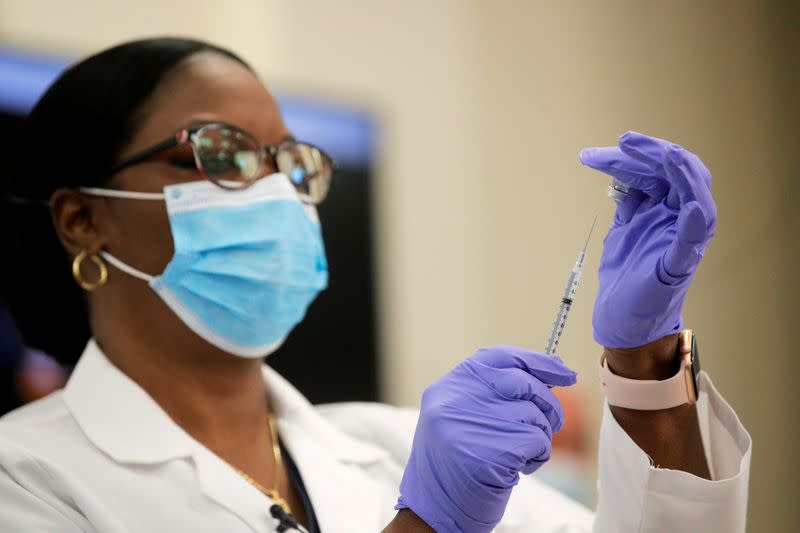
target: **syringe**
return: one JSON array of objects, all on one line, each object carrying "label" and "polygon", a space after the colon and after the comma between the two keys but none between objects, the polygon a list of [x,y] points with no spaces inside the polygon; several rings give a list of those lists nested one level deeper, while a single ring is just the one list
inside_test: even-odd
[{"label": "syringe", "polygon": [[596,216],[592,225],[583,250],[579,252],[576,262],[570,273],[564,294],[561,301],[552,330],[546,344],[544,353],[550,355],[554,355],[565,326],[568,314],[571,308],[578,285],[580,281],[585,260],[588,243],[596,223],[597,218]]}]

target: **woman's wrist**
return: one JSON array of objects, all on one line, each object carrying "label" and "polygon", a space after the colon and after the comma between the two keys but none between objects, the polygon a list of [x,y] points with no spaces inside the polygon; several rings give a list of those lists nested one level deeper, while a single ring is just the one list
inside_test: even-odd
[{"label": "woman's wrist", "polygon": [[431,528],[428,524],[418,517],[414,512],[409,509],[402,509],[397,514],[391,523],[386,526],[382,533],[435,533],[435,530]]},{"label": "woman's wrist", "polygon": [[[705,479],[711,479],[704,452],[696,406],[687,403],[670,409],[656,410],[637,410],[611,406],[610,410],[618,423],[632,439],[659,467],[684,471]],[[680,360],[677,356],[678,338],[676,334],[667,336],[645,345],[634,348],[605,348],[606,361],[614,374],[631,379],[663,380],[674,376],[680,368]]]},{"label": "woman's wrist", "polygon": [[653,380],[661,380],[673,377],[680,367],[680,361],[677,356],[678,334],[669,335],[645,345],[633,348],[605,348],[604,352],[609,368],[614,374],[630,379]]}]

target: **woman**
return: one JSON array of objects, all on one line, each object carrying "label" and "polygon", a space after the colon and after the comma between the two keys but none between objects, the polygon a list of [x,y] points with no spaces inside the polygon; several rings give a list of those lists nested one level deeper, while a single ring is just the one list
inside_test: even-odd
[{"label": "woman", "polygon": [[[631,527],[695,529],[714,517],[722,531],[742,530],[750,439],[703,375],[697,383],[706,403],[653,412],[606,408],[602,444],[598,517],[527,476],[549,458],[551,437],[562,426],[562,409],[548,387],[572,385],[576,376],[560,360],[506,345],[479,351],[426,391],[412,445],[414,414],[380,406],[312,408],[286,381],[263,365],[328,281],[325,256],[314,205],[325,198],[331,175],[331,161],[321,150],[292,138],[271,95],[245,63],[231,52],[198,41],[155,39],[122,44],[75,64],[49,89],[28,118],[10,178],[9,197],[26,206],[15,209],[9,226],[28,251],[49,246],[46,228],[15,217],[38,201],[49,205],[55,232],[71,263],[16,260],[15,286],[25,295],[27,275],[49,280],[69,271],[86,296],[91,338],[65,390],[5,417],[0,424],[0,531],[282,531],[294,528],[328,532],[409,531],[552,531],[625,530]],[[614,372],[636,380],[673,375],[683,295],[715,226],[714,206],[697,157],[656,139],[631,133],[620,148],[584,152],[583,161],[631,185],[606,242],[594,334],[607,346],[606,359]],[[725,449],[704,451],[698,419],[710,440],[728,434]],[[627,275],[635,290],[619,288],[618,277]],[[650,467],[646,453],[663,468]]]}]

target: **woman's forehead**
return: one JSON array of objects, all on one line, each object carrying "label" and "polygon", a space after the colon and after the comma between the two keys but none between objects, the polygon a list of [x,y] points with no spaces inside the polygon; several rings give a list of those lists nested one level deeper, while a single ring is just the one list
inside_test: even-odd
[{"label": "woman's forehead", "polygon": [[288,133],[275,100],[254,73],[236,61],[215,53],[200,53],[186,59],[159,85],[145,109],[140,127],[126,150],[132,152],[158,142],[188,124],[207,122],[225,122],[250,131],[266,144],[278,143]]}]

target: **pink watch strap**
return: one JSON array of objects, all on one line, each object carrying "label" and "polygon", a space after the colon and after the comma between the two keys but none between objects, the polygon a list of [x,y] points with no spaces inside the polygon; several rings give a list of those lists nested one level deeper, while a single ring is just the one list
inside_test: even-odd
[{"label": "pink watch strap", "polygon": [[692,379],[691,358],[691,353],[683,352],[679,371],[673,377],[663,380],[638,380],[625,378],[612,373],[603,354],[600,359],[599,372],[601,389],[610,405],[639,410],[654,410],[667,409],[688,403],[692,405],[696,402],[693,385],[687,380]]}]

